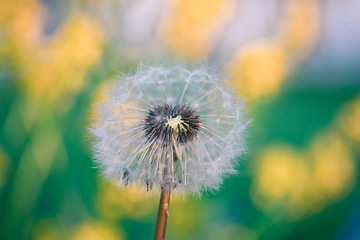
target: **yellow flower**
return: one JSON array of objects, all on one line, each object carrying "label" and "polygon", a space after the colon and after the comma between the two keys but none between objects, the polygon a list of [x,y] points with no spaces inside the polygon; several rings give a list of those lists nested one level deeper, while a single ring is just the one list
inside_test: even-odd
[{"label": "yellow flower", "polygon": [[195,1],[191,0],[174,0],[173,5],[168,10],[171,14],[163,19],[161,28],[160,29],[160,36],[179,53],[186,58],[198,60],[198,58],[205,57],[213,44],[216,37],[216,31],[225,23],[230,11],[231,7],[229,0],[199,0]]},{"label": "yellow flower", "polygon": [[279,30],[279,37],[283,43],[286,50],[293,57],[302,59],[308,57],[312,51],[319,37],[320,31],[320,3],[316,0],[290,0],[286,2],[284,9],[284,13],[280,19]]},{"label": "yellow flower", "polygon": [[102,51],[103,37],[100,27],[95,20],[86,16],[79,15],[70,17],[55,35],[49,43],[44,46],[37,48],[34,55],[24,61],[22,65],[22,82],[25,89],[28,94],[33,97],[39,99],[52,101],[68,93],[72,94],[78,92],[82,87],[84,83],[84,77],[87,72],[100,58]]},{"label": "yellow flower", "polygon": [[141,218],[151,213],[152,210],[156,209],[157,199],[152,199],[148,196],[143,193],[138,187],[124,187],[118,188],[114,186],[110,185],[104,183],[100,191],[99,198],[97,204],[99,210],[107,219],[111,219],[115,220],[122,217],[137,218]]},{"label": "yellow flower", "polygon": [[[292,209],[296,208],[301,212],[290,216],[296,218],[303,214],[308,194],[308,190],[311,186],[311,177],[308,165],[302,158],[301,154],[289,146],[283,145],[278,145],[265,150],[260,159],[260,164],[257,170],[256,177],[256,189],[253,195],[254,202],[263,209],[270,210],[279,202],[285,201],[288,208]],[[262,200],[267,199],[267,202]]]},{"label": "yellow flower", "polygon": [[340,194],[341,194],[351,186],[353,182],[355,174],[355,163],[348,144],[344,140],[340,138],[338,134],[334,132],[329,132],[328,134],[317,136],[311,144],[311,151],[314,158],[313,173],[313,183],[317,185],[319,191],[321,191],[325,197],[335,197]]},{"label": "yellow flower", "polygon": [[28,45],[34,42],[41,34],[43,22],[42,15],[42,7],[40,3],[36,0],[0,0],[0,23],[1,35],[3,34],[12,41],[18,42]]},{"label": "yellow flower", "polygon": [[359,145],[360,143],[360,94],[356,99],[349,103],[344,106],[341,111],[338,119],[338,123],[341,129],[347,136],[350,139],[357,145]]},{"label": "yellow flower", "polygon": [[287,213],[285,217],[292,220],[297,220],[302,217],[319,211],[339,198],[345,196],[353,185],[355,178],[355,163],[348,145],[346,143],[337,132],[329,130],[314,137],[310,144],[309,148],[303,151],[296,150],[292,147],[287,145],[278,145],[270,147],[264,151],[259,160],[259,164],[256,170],[254,185],[252,191],[252,199],[257,206],[267,212],[271,212],[280,206]]},{"label": "yellow flower", "polygon": [[287,60],[286,53],[278,42],[266,39],[262,40],[259,40],[246,45],[238,49],[235,53],[231,62],[225,67],[230,71],[231,82],[241,95],[242,94],[246,97],[254,99],[264,96],[277,93],[279,90],[281,84],[284,80],[288,71]]},{"label": "yellow flower", "polygon": [[104,240],[102,239],[111,240],[120,240],[124,238],[120,235],[122,235],[118,230],[113,227],[99,223],[91,222],[93,221],[87,221],[89,222],[85,222],[75,230],[70,239],[73,240]]}]

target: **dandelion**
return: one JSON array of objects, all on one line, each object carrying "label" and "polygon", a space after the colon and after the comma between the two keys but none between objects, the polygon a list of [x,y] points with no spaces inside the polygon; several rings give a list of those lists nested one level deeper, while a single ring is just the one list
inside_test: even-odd
[{"label": "dandelion", "polygon": [[235,95],[232,90],[225,87],[224,80],[220,75],[211,74],[205,67],[196,68],[189,70],[182,66],[150,66],[141,64],[136,71],[128,75],[122,75],[119,81],[105,88],[106,100],[97,104],[96,112],[97,118],[91,129],[96,142],[93,147],[95,161],[105,178],[114,180],[118,186],[134,185],[150,193],[161,193],[161,198],[155,238],[160,239],[156,234],[165,234],[165,229],[170,193],[187,195],[192,194],[200,195],[204,191],[212,191],[218,189],[225,177],[236,173],[235,167],[237,158],[245,152],[244,137],[247,124],[243,117],[244,108],[242,99]]}]

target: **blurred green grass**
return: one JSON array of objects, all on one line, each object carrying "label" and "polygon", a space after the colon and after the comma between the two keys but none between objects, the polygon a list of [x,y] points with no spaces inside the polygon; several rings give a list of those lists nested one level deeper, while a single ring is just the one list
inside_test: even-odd
[{"label": "blurred green grass", "polygon": [[[36,240],[55,239],[148,239],[152,237],[155,225],[158,199],[141,195],[137,189],[118,189],[100,177],[91,159],[91,140],[87,129],[92,115],[92,104],[98,99],[101,85],[115,79],[118,72],[126,72],[135,67],[134,58],[121,56],[118,52],[130,54],[134,49],[118,51],[120,43],[100,25],[97,18],[76,11],[65,4],[63,20],[48,36],[39,30],[44,23],[37,9],[45,6],[43,2],[30,1],[22,13],[16,6],[22,2],[18,0],[13,4],[3,5],[8,17],[0,19],[0,239],[32,239]],[[235,52],[230,67],[231,82],[244,88],[236,89],[249,99],[247,117],[255,119],[249,129],[248,154],[239,160],[239,175],[228,179],[217,193],[205,193],[201,199],[192,197],[188,199],[175,198],[171,200],[167,239],[357,239],[360,235],[357,229],[360,197],[359,174],[360,113],[359,86],[345,86],[325,84],[333,81],[333,76],[326,73],[319,75],[303,74],[304,69],[290,73],[288,62],[295,60],[294,52],[302,52],[304,44],[312,50],[316,37],[304,38],[312,43],[290,42],[291,50],[281,45],[271,37],[257,44],[248,46],[246,58],[238,60]],[[164,37],[177,40],[169,45],[179,46],[185,58],[192,54],[188,45],[194,41],[198,46],[209,40],[209,36],[203,35],[198,39],[177,39],[176,35]],[[210,22],[202,21],[203,25],[190,26],[194,32],[211,31],[214,18],[219,17],[215,10],[204,15]],[[178,25],[177,19],[202,16],[196,14],[197,9],[188,13],[185,4],[181,6],[184,16],[175,16],[174,25],[185,33],[189,26]],[[297,3],[311,11],[318,9],[314,2],[308,5],[291,0],[297,10]],[[360,74],[343,73],[342,79],[360,79]],[[84,5],[93,7],[100,3],[85,1]],[[202,54],[209,54],[209,49],[201,48]],[[269,59],[278,59],[272,63],[268,66]],[[223,64],[223,69],[229,69],[229,64]]]},{"label": "blurred green grass", "polygon": [[[0,191],[1,239],[67,239],[75,227],[89,221],[95,222],[121,230],[126,239],[145,239],[152,235],[156,217],[157,199],[139,196],[141,204],[149,205],[153,207],[143,215],[139,213],[142,209],[133,208],[130,212],[125,210],[131,203],[125,203],[116,208],[113,202],[106,211],[120,211],[111,216],[98,206],[105,189],[112,188],[109,183],[100,178],[91,160],[89,138],[87,130],[91,113],[91,104],[100,82],[112,75],[113,71],[105,71],[100,66],[87,75],[88,85],[75,97],[74,104],[65,112],[55,112],[51,105],[43,107],[41,103],[35,103],[25,97],[14,85],[15,81],[9,76],[4,78],[8,87],[1,87],[2,102],[0,116],[1,129],[0,142],[2,153],[7,155],[10,167],[2,171],[4,184]],[[353,99],[360,90],[355,88],[341,88],[325,91],[309,89],[299,90],[288,85],[277,98],[251,103],[251,114],[254,119],[254,124],[250,129],[249,152],[239,166],[241,174],[225,181],[224,185],[217,194],[205,194],[201,200],[192,198],[185,201],[181,199],[172,199],[167,237],[171,239],[307,239],[331,239],[348,215],[357,205],[359,197],[359,188],[356,177],[354,189],[338,199],[333,200],[322,210],[296,220],[286,217],[288,209],[283,209],[280,201],[275,212],[267,213],[253,203],[250,192],[254,184],[254,174],[257,168],[257,158],[263,149],[275,142],[284,142],[300,149],[306,149],[309,142],[317,132],[325,130],[332,123],[341,106]],[[27,130],[21,113],[23,106],[36,105],[29,108],[39,109],[31,129]],[[36,165],[36,145],[40,145],[40,154],[48,155],[41,161],[51,161],[50,166]],[[124,198],[127,192],[120,191],[117,198]],[[279,221],[273,214],[283,216]],[[356,176],[360,173],[356,164]],[[44,237],[50,231],[48,238]]]}]

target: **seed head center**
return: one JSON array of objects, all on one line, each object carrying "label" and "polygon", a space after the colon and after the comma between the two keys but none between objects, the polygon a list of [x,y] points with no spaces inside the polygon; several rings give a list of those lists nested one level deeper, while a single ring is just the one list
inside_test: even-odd
[{"label": "seed head center", "polygon": [[149,110],[148,114],[145,119],[144,127],[145,135],[149,141],[155,141],[162,144],[162,146],[167,146],[170,144],[184,144],[196,138],[199,131],[201,122],[199,117],[193,109],[184,105],[182,106],[177,105],[174,107],[165,103],[163,106],[159,105]]},{"label": "seed head center", "polygon": [[178,117],[172,118],[170,117],[167,121],[166,125],[167,125],[174,129],[177,134],[178,130],[178,125],[180,126],[180,130],[182,130],[184,128],[182,124],[184,124],[184,120],[183,122],[181,115],[176,116]]}]

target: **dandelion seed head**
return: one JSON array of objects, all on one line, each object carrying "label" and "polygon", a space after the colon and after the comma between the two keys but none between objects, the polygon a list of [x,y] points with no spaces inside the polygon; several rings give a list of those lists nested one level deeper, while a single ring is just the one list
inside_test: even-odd
[{"label": "dandelion seed head", "polygon": [[217,190],[225,178],[232,174],[236,174],[235,168],[238,158],[242,156],[246,149],[244,138],[249,121],[244,121],[244,101],[225,86],[225,78],[219,75],[213,74],[204,67],[188,69],[182,66],[169,66],[164,65],[154,66],[141,64],[136,71],[126,75],[121,75],[119,80],[103,88],[108,100],[96,104],[96,119],[92,125],[91,130],[94,140],[93,148],[95,163],[101,170],[104,177],[112,179],[120,186],[135,185],[149,192],[159,193],[164,185],[170,185],[172,193],[191,194],[200,194],[204,191]]}]

